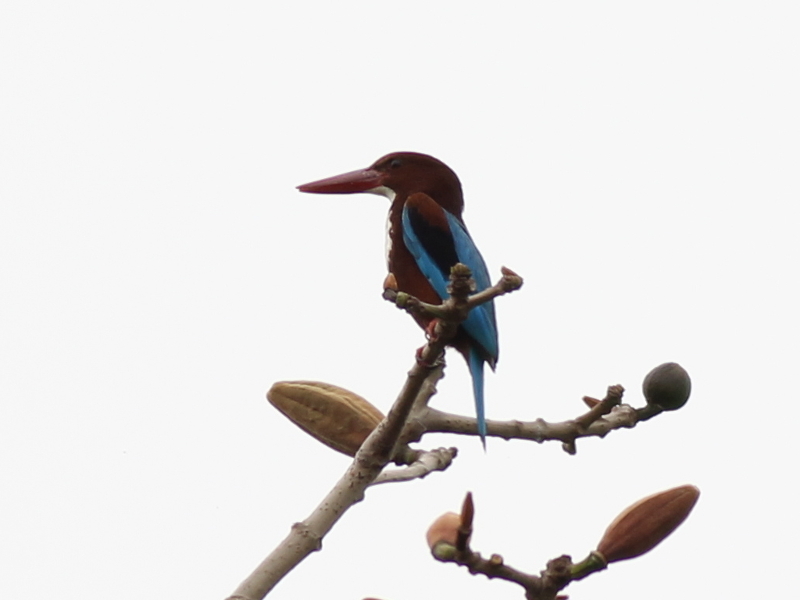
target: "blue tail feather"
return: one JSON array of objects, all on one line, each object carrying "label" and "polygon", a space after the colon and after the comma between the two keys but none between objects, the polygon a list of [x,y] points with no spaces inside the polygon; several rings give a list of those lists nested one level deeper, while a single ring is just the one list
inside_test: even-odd
[{"label": "blue tail feather", "polygon": [[477,349],[474,346],[470,348],[468,360],[469,368],[472,378],[475,403],[478,433],[485,451],[486,448],[486,425],[484,407],[484,360]]}]

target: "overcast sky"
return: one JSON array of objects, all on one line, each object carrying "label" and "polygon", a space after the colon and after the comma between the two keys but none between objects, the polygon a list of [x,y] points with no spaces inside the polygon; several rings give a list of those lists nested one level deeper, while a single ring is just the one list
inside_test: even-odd
[{"label": "overcast sky", "polygon": [[[473,548],[533,573],[561,553],[583,559],[618,512],[644,495],[689,482],[703,492],[691,518],[657,550],[568,587],[571,599],[786,598],[786,565],[798,560],[798,449],[799,263],[800,11],[794,2],[495,2],[471,5],[463,2],[4,2],[0,20],[0,598],[223,599],[325,495],[349,461],[306,436],[265,402],[265,392],[276,380],[315,379],[351,388],[387,411],[424,338],[410,318],[383,301],[385,199],[375,196],[316,196],[297,193],[297,184],[365,166],[389,151],[410,150],[434,154],[458,172],[466,194],[465,220],[495,277],[504,264],[526,277],[522,291],[497,300],[501,352],[497,373],[486,377],[488,418],[566,420],[583,412],[582,395],[602,396],[608,384],[623,384],[628,402],[642,406],[641,380],[653,366],[678,361],[693,377],[693,395],[685,408],[599,440],[580,441],[574,457],[557,445],[489,440],[485,455],[477,438],[428,437],[421,446],[457,445],[461,451],[451,469],[417,482],[376,488],[336,526],[322,548],[274,589],[275,600],[309,598],[404,600],[522,598],[519,588],[431,560],[423,538],[429,523],[472,491],[477,507]],[[454,354],[434,405],[472,415],[467,366]]]}]

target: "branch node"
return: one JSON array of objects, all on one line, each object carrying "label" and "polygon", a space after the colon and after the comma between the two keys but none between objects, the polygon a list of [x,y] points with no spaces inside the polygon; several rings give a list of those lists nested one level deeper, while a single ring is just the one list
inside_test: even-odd
[{"label": "branch node", "polygon": [[314,532],[305,522],[296,522],[292,525],[291,529],[302,537],[308,539],[312,540],[313,544],[312,551],[319,551],[322,547],[322,538]]}]

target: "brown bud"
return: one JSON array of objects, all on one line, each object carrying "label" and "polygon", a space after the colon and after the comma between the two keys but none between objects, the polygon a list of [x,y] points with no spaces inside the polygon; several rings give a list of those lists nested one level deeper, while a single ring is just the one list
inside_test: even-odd
[{"label": "brown bud", "polygon": [[429,548],[433,552],[439,544],[446,544],[455,547],[457,543],[458,535],[461,524],[461,516],[453,512],[448,512],[437,518],[429,528],[426,537]]},{"label": "brown bud", "polygon": [[460,517],[460,525],[457,538],[456,547],[459,550],[466,550],[468,546],[473,530],[472,526],[475,510],[473,498],[471,492],[468,491],[463,502]]},{"label": "brown bud", "polygon": [[471,492],[467,492],[464,501],[462,502],[461,517],[462,527],[471,532],[475,509],[474,506],[474,501]]},{"label": "brown bud", "polygon": [[691,380],[685,369],[676,363],[665,363],[655,368],[648,373],[643,382],[643,392],[648,404],[657,406],[665,410],[676,410],[682,407],[688,401],[691,391]]},{"label": "brown bud", "polygon": [[365,440],[383,418],[383,414],[365,399],[355,393],[331,384],[310,381],[276,382],[267,393],[267,397],[271,404],[302,429],[323,443],[336,450],[353,457]]},{"label": "brown bud", "polygon": [[584,396],[582,399],[585,404],[591,409],[598,405],[601,401],[597,399],[592,397]]},{"label": "brown bud", "polygon": [[696,503],[700,492],[696,486],[684,485],[649,496],[629,507],[618,516],[607,529],[597,548],[598,552],[604,557],[607,563],[633,558],[648,552],[674,531],[687,517]]},{"label": "brown bud", "polygon": [[384,290],[391,290],[398,291],[398,286],[396,278],[394,274],[390,272],[387,275],[384,281]]},{"label": "brown bud", "polygon": [[511,291],[518,290],[523,284],[523,279],[516,273],[512,270],[506,267],[501,267],[501,272],[503,276],[502,284],[504,291]]},{"label": "brown bud", "polygon": [[519,277],[519,275],[511,269],[504,266],[501,266],[501,271],[502,275],[512,277]]}]

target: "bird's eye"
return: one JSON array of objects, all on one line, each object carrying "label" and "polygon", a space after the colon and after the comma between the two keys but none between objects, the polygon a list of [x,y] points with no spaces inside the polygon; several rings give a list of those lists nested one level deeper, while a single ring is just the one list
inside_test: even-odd
[{"label": "bird's eye", "polygon": [[390,168],[394,169],[398,168],[402,165],[402,161],[400,159],[394,158],[390,163]]}]

